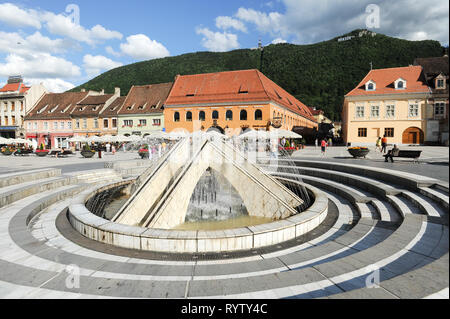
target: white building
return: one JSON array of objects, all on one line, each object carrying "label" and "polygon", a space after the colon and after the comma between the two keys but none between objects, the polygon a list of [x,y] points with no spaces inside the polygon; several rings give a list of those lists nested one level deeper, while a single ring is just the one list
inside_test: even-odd
[{"label": "white building", "polygon": [[25,116],[42,97],[47,91],[42,84],[33,85],[29,87],[24,84],[21,76],[16,76],[12,77],[9,77],[8,82],[4,87],[0,88],[0,136],[7,138],[25,138],[25,129],[23,126]]}]

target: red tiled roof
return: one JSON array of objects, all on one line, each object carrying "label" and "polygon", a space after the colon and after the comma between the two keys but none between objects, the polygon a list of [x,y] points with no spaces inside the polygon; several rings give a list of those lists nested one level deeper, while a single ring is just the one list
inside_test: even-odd
[{"label": "red tiled roof", "polygon": [[[379,69],[370,71],[357,87],[347,94],[346,96],[358,96],[371,95],[390,94],[413,93],[425,93],[430,91],[424,80],[421,66],[410,66],[408,67],[403,67],[383,69]],[[400,78],[406,80],[406,88],[401,90],[395,89],[394,82]],[[371,80],[376,83],[376,90],[372,91],[365,91],[365,84]]]},{"label": "red tiled roof", "polygon": [[86,117],[91,116],[98,116],[103,109],[108,100],[109,100],[114,96],[111,94],[107,94],[105,95],[94,95],[88,96],[77,104],[73,109],[71,113],[72,116]]},{"label": "red tiled roof", "polygon": [[319,115],[323,113],[325,113],[321,110],[318,110],[312,107],[309,107],[309,109],[312,115],[315,116]]},{"label": "red tiled roof", "polygon": [[164,104],[165,104],[170,92],[173,85],[173,81],[169,83],[156,84],[141,86],[133,86],[129,92],[123,105],[119,111],[118,114],[122,115],[127,114],[135,114],[158,113],[162,113]]},{"label": "red tiled roof", "polygon": [[19,93],[24,93],[26,92],[31,88],[26,86],[22,83],[12,83],[10,84],[6,84],[2,89],[1,87],[0,92],[15,92],[19,91]]},{"label": "red tiled roof", "polygon": [[257,102],[274,101],[295,113],[315,121],[311,113],[308,108],[294,97],[257,70],[250,70],[232,71],[215,73],[191,75],[178,76],[175,82],[166,104],[174,106],[179,105],[202,104],[214,103]]},{"label": "red tiled roof", "polygon": [[63,93],[46,93],[38,103],[26,117],[25,120],[41,120],[62,119],[66,119],[70,118],[70,114],[74,107],[82,100],[88,95],[88,92],[67,92]]},{"label": "red tiled roof", "polygon": [[118,112],[125,101],[126,97],[124,95],[123,97],[119,97],[114,100],[100,115],[102,117],[114,117],[118,115]]}]

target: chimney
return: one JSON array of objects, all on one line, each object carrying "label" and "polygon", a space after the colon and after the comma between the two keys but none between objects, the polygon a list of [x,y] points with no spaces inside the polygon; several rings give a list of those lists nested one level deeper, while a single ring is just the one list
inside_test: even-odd
[{"label": "chimney", "polygon": [[115,91],[114,95],[118,97],[120,97],[121,93],[121,91],[120,87],[115,87]]},{"label": "chimney", "polygon": [[100,92],[100,95],[104,95],[105,94],[105,90],[103,88]]}]

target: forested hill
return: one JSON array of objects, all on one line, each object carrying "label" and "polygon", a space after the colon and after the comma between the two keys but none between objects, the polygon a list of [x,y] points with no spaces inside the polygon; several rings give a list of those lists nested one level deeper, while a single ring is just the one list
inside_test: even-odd
[{"label": "forested hill", "polygon": [[[257,68],[267,76],[307,105],[323,109],[328,117],[339,121],[344,95],[354,88],[369,71],[371,61],[374,68],[382,68],[408,66],[418,57],[434,57],[443,55],[444,49],[438,41],[429,40],[423,41],[409,41],[390,37],[380,34],[373,36],[369,33],[360,36],[362,30],[356,30],[348,34],[320,43],[309,45],[280,44],[266,46],[263,51],[248,49],[236,50],[222,53],[200,52],[136,63],[111,70],[72,90],[77,91],[83,88],[97,91],[103,89],[108,93],[113,93],[115,87],[120,87],[123,95],[127,94],[132,85],[140,85],[161,83],[173,81],[177,73],[182,75]],[[353,37],[342,42],[342,37]]]}]

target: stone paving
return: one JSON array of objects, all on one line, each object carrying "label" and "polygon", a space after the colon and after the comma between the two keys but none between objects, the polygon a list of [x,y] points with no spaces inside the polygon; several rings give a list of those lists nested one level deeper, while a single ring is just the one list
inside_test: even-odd
[{"label": "stone paving", "polygon": [[[162,254],[142,255],[136,251],[96,245],[79,234],[67,232],[58,221],[64,222],[64,210],[72,203],[72,197],[84,191],[94,191],[109,182],[99,179],[75,182],[76,172],[103,168],[105,162],[137,160],[136,153],[108,155],[101,159],[86,160],[78,157],[62,159],[44,159],[46,167],[60,167],[64,178],[70,174],[70,183],[53,187],[0,205],[0,298],[264,298],[448,298],[449,274],[448,191],[448,153],[446,165],[426,164],[432,162],[445,163],[445,149],[425,149],[422,164],[402,163],[383,163],[376,157],[365,160],[353,160],[340,149],[330,150],[325,160],[314,150],[303,150],[294,154],[295,159],[312,162],[300,175],[327,194],[334,216],[324,221],[316,235],[308,235],[291,244],[227,256],[226,252],[211,259],[185,255],[180,259]],[[0,156],[0,180],[5,173],[27,174],[28,170],[43,168],[41,160],[33,157],[13,159]],[[6,181],[8,195],[15,190],[25,193],[31,185],[22,183],[10,184]],[[78,271],[79,286],[71,286],[68,280],[74,265]],[[287,180],[299,173],[293,172],[273,172],[274,176]],[[368,280],[376,273],[379,279],[374,289],[368,287]],[[378,190],[393,186],[399,191],[387,194]],[[354,174],[346,172],[348,165],[356,165]],[[393,184],[389,175],[402,177]],[[314,162],[320,163],[322,168],[315,167]],[[0,197],[6,190],[0,188]]]}]

